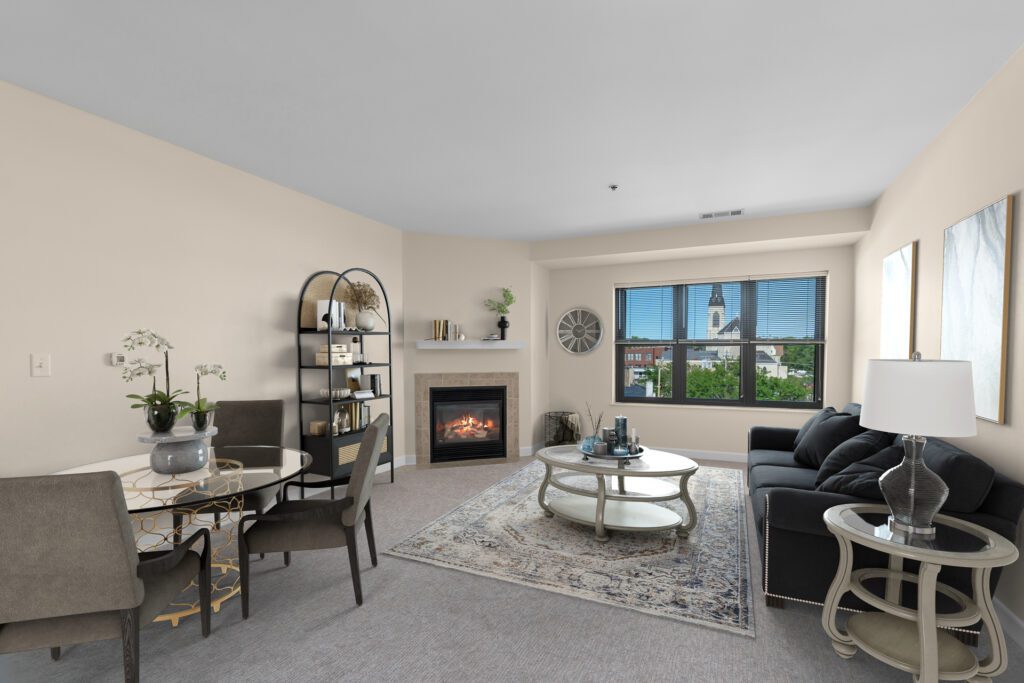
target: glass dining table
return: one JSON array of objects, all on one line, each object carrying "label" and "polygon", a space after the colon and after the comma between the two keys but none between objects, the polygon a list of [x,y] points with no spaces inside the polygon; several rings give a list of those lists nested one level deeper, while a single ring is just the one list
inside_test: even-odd
[{"label": "glass dining table", "polygon": [[[217,613],[225,601],[238,594],[240,589],[235,528],[242,514],[245,495],[282,484],[305,473],[311,465],[311,455],[301,450],[272,446],[222,446],[210,448],[210,459],[206,466],[196,471],[178,474],[161,474],[151,470],[149,453],[101,461],[60,471],[54,474],[68,474],[113,471],[120,477],[128,510],[133,521],[137,547],[141,551],[166,549],[189,532],[205,527],[211,532],[211,563],[219,571],[213,571],[212,608]],[[154,621],[168,621],[175,627],[182,618],[199,612],[197,588],[194,583]]]}]

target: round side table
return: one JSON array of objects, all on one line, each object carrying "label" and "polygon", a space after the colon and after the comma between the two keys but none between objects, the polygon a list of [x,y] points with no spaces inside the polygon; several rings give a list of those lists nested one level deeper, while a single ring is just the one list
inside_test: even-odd
[{"label": "round side table", "polygon": [[[823,628],[832,640],[834,651],[845,659],[853,656],[858,648],[891,666],[915,675],[915,680],[930,683],[940,680],[968,680],[981,683],[1006,671],[1007,659],[1005,638],[993,607],[990,588],[991,569],[1013,563],[1019,555],[1014,544],[984,527],[941,514],[935,517],[936,536],[924,537],[891,530],[886,522],[890,510],[884,505],[849,504],[832,507],[824,513],[824,522],[839,544],[840,556],[839,567],[826,598],[822,618]],[[972,650],[942,628],[966,627],[980,621],[989,633],[992,651],[980,663]],[[875,568],[852,570],[853,543],[889,554],[889,569]],[[972,597],[936,580],[942,566],[972,568]],[[838,628],[836,620],[840,600],[849,591],[879,611],[853,614],[847,621],[845,633]],[[917,610],[902,606],[900,597],[904,583],[917,584]],[[956,612],[936,614],[936,593],[941,593],[957,605]],[[921,563],[917,575],[902,571],[905,558]],[[884,580],[884,597],[869,590],[866,583]]]}]

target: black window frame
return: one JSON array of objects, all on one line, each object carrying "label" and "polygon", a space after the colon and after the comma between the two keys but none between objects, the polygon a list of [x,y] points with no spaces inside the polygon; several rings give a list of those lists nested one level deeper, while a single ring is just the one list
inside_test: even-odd
[{"label": "black window frame", "polygon": [[[637,287],[615,288],[615,402],[660,405],[695,405],[751,408],[820,409],[823,405],[827,275],[787,275],[775,277],[752,277],[674,285],[654,284],[649,287],[673,286],[673,339],[624,339],[627,326],[626,292]],[[816,320],[813,339],[757,338],[757,283],[771,280],[810,279],[816,280],[815,293]],[[778,401],[756,400],[757,350],[758,346],[783,346],[788,345],[811,345],[815,347],[813,401]],[[740,339],[710,339],[688,338],[686,326],[687,287],[716,284],[740,283]],[[740,346],[740,397],[736,399],[692,399],[686,397],[687,356],[688,348],[696,346],[734,346]],[[672,397],[633,397],[625,395],[626,350],[662,346],[671,347],[673,360]]]}]

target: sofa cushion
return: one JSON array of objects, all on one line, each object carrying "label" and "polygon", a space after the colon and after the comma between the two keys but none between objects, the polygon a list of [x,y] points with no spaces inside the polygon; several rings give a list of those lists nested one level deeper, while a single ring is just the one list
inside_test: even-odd
[{"label": "sofa cushion", "polygon": [[860,403],[849,403],[844,406],[840,412],[848,413],[848,414],[860,416],[862,407]]},{"label": "sofa cushion", "polygon": [[835,493],[840,493],[875,500],[884,500],[878,481],[882,473],[900,463],[903,458],[903,447],[889,446],[868,457],[849,465],[841,471],[830,476],[817,486],[817,490]]},{"label": "sofa cushion", "polygon": [[804,423],[798,431],[794,441],[794,448],[796,448],[812,427],[828,417],[837,413],[833,407],[827,407],[817,412]]},{"label": "sofa cushion", "polygon": [[795,461],[793,452],[789,451],[762,449],[753,449],[748,454],[748,468],[752,468],[760,465],[769,465],[793,467],[804,467]]},{"label": "sofa cushion", "polygon": [[813,490],[816,471],[809,468],[769,465],[761,465],[753,468],[748,475],[751,493],[761,488],[772,487],[780,487]]},{"label": "sofa cushion", "polygon": [[805,466],[818,470],[832,450],[847,440],[865,431],[859,424],[859,416],[842,413],[837,413],[826,416],[809,430],[797,446],[794,452],[794,456],[797,462]]},{"label": "sofa cushion", "polygon": [[816,486],[820,486],[827,478],[841,471],[854,462],[858,462],[876,453],[892,444],[894,434],[873,430],[868,430],[849,439],[836,446],[825,459],[819,468],[816,480]]},{"label": "sofa cushion", "polygon": [[928,439],[923,454],[924,461],[928,468],[940,476],[950,489],[948,498],[942,508],[944,512],[972,513],[979,509],[991,490],[995,477],[995,472],[992,467],[975,456],[939,439]]}]

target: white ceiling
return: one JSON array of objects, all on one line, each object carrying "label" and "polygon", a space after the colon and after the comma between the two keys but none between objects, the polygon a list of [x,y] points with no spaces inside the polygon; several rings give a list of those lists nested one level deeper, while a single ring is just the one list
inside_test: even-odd
[{"label": "white ceiling", "polygon": [[1024,40],[1024,3],[1019,0],[859,0],[844,3],[815,0],[408,0],[173,0],[0,0],[0,78],[405,230],[534,239],[695,222],[697,212],[743,207],[753,216],[867,204],[942,129]]}]

